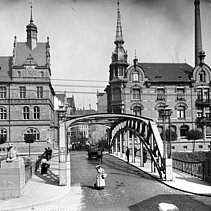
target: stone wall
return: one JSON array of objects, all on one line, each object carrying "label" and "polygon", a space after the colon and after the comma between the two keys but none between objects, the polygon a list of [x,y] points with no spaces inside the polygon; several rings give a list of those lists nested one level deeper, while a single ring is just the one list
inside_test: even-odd
[{"label": "stone wall", "polygon": [[6,162],[6,160],[5,160],[1,162],[0,173],[0,198],[2,199],[19,197],[22,196],[25,183],[25,169],[24,162],[23,158],[19,157],[16,158],[16,159],[11,162]]}]

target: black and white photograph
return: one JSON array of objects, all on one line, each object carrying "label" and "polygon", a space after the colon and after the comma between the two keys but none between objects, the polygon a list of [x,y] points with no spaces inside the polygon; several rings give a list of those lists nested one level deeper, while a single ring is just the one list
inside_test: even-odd
[{"label": "black and white photograph", "polygon": [[0,0],[0,164],[0,211],[211,211],[211,205],[211,0]]}]

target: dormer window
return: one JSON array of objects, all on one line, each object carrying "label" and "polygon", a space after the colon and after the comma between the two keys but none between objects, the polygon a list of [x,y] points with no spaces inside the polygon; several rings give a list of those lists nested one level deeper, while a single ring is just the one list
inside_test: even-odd
[{"label": "dormer window", "polygon": [[201,82],[205,82],[206,80],[206,74],[204,70],[202,70],[199,74],[199,81]]},{"label": "dormer window", "polygon": [[133,82],[138,81],[139,81],[139,75],[138,71],[134,71],[132,74],[132,81],[135,81]]}]

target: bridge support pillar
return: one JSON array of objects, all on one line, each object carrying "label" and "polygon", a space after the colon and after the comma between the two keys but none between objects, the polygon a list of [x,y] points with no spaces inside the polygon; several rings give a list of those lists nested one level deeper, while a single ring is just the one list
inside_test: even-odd
[{"label": "bridge support pillar", "polygon": [[143,154],[143,142],[140,142],[140,167],[144,167],[144,163]]},{"label": "bridge support pillar", "polygon": [[65,122],[60,122],[59,133],[59,186],[66,186],[67,184],[67,175],[66,160],[66,133]]},{"label": "bridge support pillar", "polygon": [[118,155],[118,141],[116,137],[115,140],[115,154]]},{"label": "bridge support pillar", "polygon": [[122,154],[123,150],[123,146],[122,137],[122,133],[120,133],[120,157],[123,157],[123,152]]},{"label": "bridge support pillar", "polygon": [[134,148],[135,146],[134,143],[134,134],[132,134],[132,163],[135,163]]},{"label": "bridge support pillar", "polygon": [[166,181],[172,181],[173,180],[173,176],[172,163],[172,158],[167,158],[165,159],[166,173]]}]

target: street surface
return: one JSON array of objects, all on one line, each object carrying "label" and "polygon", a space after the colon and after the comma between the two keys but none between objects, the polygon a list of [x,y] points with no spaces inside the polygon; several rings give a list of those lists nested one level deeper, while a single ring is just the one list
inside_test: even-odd
[{"label": "street surface", "polygon": [[141,211],[156,211],[159,203],[163,202],[175,204],[181,211],[211,211],[211,197],[206,197],[196,196],[172,189],[161,183],[155,180],[150,176],[129,164],[110,155],[104,155],[102,165],[107,174],[106,183],[106,188],[103,190],[96,190],[93,186],[95,182],[96,171],[95,166],[99,163],[95,160],[88,160],[87,151],[71,151],[71,179],[72,187],[70,193],[60,199],[44,204],[32,207],[27,210],[45,211],[90,211],[118,211],[122,210]]}]

